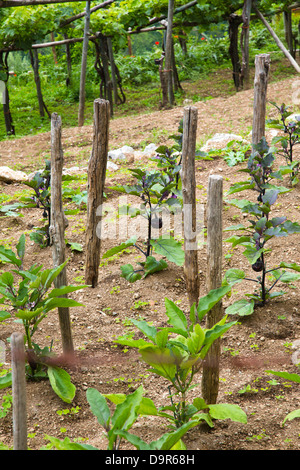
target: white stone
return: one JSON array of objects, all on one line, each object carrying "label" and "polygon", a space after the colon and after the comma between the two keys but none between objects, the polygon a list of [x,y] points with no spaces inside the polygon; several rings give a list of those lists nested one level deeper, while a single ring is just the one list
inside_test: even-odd
[{"label": "white stone", "polygon": [[209,139],[201,149],[201,151],[205,151],[206,152],[213,149],[221,149],[225,147],[230,142],[234,140],[234,141],[238,141],[244,143],[249,143],[245,140],[239,135],[229,133],[217,133],[210,139]]},{"label": "white stone", "polygon": [[28,180],[28,178],[27,174],[21,171],[17,171],[13,170],[8,167],[4,166],[3,166],[1,167],[0,168],[0,181],[3,181],[7,183],[23,183],[23,182]]},{"label": "white stone", "polygon": [[143,152],[145,155],[150,156],[154,155],[156,153],[157,145],[153,143],[150,143],[150,144],[146,146]]},{"label": "white stone", "polygon": [[113,171],[119,170],[118,169],[118,165],[117,165],[114,163],[110,161],[107,161],[107,169]]}]

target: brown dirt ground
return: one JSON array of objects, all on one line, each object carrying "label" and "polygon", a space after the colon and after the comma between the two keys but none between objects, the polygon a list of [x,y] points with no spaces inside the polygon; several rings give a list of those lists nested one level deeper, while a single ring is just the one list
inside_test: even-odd
[{"label": "brown dirt ground", "polygon": [[[165,381],[148,372],[135,351],[124,352],[122,347],[114,345],[114,339],[130,329],[125,319],[142,317],[156,325],[165,324],[164,297],[180,302],[182,310],[189,311],[183,273],[183,269],[169,263],[168,269],[132,284],[120,277],[120,265],[137,261],[137,253],[132,251],[121,255],[111,262],[101,264],[98,287],[74,293],[72,298],[84,301],[85,307],[71,309],[73,339],[79,363],[68,370],[77,389],[73,405],[67,405],[56,396],[47,381],[27,384],[28,446],[36,451],[46,444],[45,434],[63,439],[66,435],[72,440],[81,438],[100,449],[106,449],[106,440],[96,419],[90,411],[86,398],[86,388],[95,387],[102,393],[129,393],[142,383],[147,394],[156,404],[168,405],[168,389]],[[286,414],[299,407],[299,385],[279,379],[277,385],[267,384],[272,377],[264,372],[268,368],[293,372],[300,372],[291,362],[291,343],[300,337],[299,289],[287,288],[286,295],[259,309],[251,316],[243,319],[223,337],[218,401],[238,404],[247,414],[248,424],[218,421],[213,429],[199,427],[192,430],[183,438],[188,450],[300,450],[299,420],[295,419],[284,426],[280,425]],[[199,110],[198,133],[198,145],[217,132],[232,132],[246,136],[251,128],[253,109],[253,89],[225,98],[220,97],[195,104]],[[164,130],[160,143],[168,142],[168,135],[177,131],[178,124],[183,115],[183,108],[177,107],[170,110],[112,120],[110,128],[110,148],[116,148],[126,144],[139,148],[141,141],[144,145],[153,141],[153,130]],[[50,154],[50,133],[1,142],[1,163],[27,172],[41,168],[45,156]],[[66,168],[76,165],[86,166],[92,143],[92,127],[63,129],[63,141]],[[242,165],[230,168],[221,157],[209,162],[197,162],[196,176],[198,201],[205,204],[208,174],[221,174],[224,179],[224,191],[241,178],[238,170]],[[34,209],[23,210],[24,218],[1,218],[0,232],[2,242],[15,244],[22,232],[30,232],[33,226],[41,223],[41,212]],[[54,311],[42,324],[34,340],[43,347],[53,339],[54,351],[60,354],[61,346],[58,319]],[[279,240],[274,240],[270,263],[283,260],[300,262],[299,244],[300,238],[298,234],[290,238],[285,245]],[[157,438],[167,431],[165,423],[156,418],[140,419],[132,430],[148,442]],[[300,194],[298,185],[292,192],[282,196],[276,210],[294,220],[299,221]],[[273,101],[291,103],[294,77],[269,85],[268,98]],[[68,283],[76,283],[80,275],[84,279],[85,253],[72,253],[68,248]],[[51,248],[41,249],[30,241],[27,234],[27,247],[26,264],[40,263],[47,266],[52,264]],[[85,210],[70,218],[66,236],[71,241],[84,243]],[[0,441],[9,446],[13,444],[12,413],[1,419]],[[12,333],[22,327],[9,320],[1,324],[0,338],[7,346],[7,369],[10,360],[8,339]],[[243,220],[239,212],[224,204],[224,227]],[[201,295],[206,294],[206,252],[203,248],[198,251],[201,274]],[[224,259],[224,271],[230,267],[249,267],[237,249],[230,259]],[[132,165],[125,161],[118,172],[107,174],[107,186],[124,180],[124,171]],[[19,185],[1,184],[1,191],[12,195],[24,189]],[[59,416],[57,410],[80,406],[79,413]],[[107,190],[109,204],[116,208],[118,195]],[[197,388],[193,390],[193,396],[201,395],[201,374]],[[102,244],[103,252],[113,245],[113,241],[105,240]],[[146,306],[135,309],[135,301],[149,302]],[[131,449],[130,445],[123,441],[120,449]],[[242,285],[244,292],[251,291],[252,285]],[[252,392],[238,393],[248,385]],[[268,115],[275,115],[272,107],[268,105]],[[224,243],[224,256],[231,246]],[[6,394],[8,390],[1,390],[0,397]],[[147,161],[141,161],[141,166],[147,166]]]}]

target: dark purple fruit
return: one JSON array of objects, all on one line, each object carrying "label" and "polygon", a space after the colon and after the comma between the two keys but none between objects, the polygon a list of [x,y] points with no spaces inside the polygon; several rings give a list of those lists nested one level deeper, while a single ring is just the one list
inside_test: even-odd
[{"label": "dark purple fruit", "polygon": [[260,257],[253,265],[252,263],[252,269],[256,272],[261,272],[263,269],[263,262]]},{"label": "dark purple fruit", "polygon": [[151,219],[151,226],[155,229],[160,229],[162,227],[163,223],[162,219],[161,217],[157,218],[159,217],[153,217],[155,218]]}]

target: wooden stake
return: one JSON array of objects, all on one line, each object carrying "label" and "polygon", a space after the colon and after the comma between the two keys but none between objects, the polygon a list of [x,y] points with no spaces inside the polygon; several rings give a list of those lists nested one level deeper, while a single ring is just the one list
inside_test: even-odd
[{"label": "wooden stake", "polygon": [[255,69],[254,92],[253,118],[252,139],[252,145],[257,145],[265,134],[266,103],[267,97],[267,92],[268,80],[270,65],[270,54],[262,54],[255,57]]},{"label": "wooden stake", "polygon": [[[86,248],[86,270],[85,274],[86,284],[96,287],[98,280],[98,273],[100,260],[101,238],[101,224],[102,214],[103,194],[105,182],[107,161],[109,134],[110,104],[108,100],[98,99],[94,101],[94,125],[92,153],[88,165],[88,190],[87,213]],[[97,227],[100,223],[100,234]]]},{"label": "wooden stake", "polygon": [[285,47],[274,31],[270,25],[261,13],[254,4],[253,7],[257,15],[263,23],[275,41],[277,45],[287,58],[298,73],[300,73],[300,67],[298,64],[289,52]]},{"label": "wooden stake", "polygon": [[[223,201],[223,177],[216,175],[209,176],[208,189],[207,216],[207,291],[221,287],[222,281],[222,243],[223,225],[222,221]],[[203,368],[202,383],[202,396],[207,404],[215,404],[217,400],[219,384],[220,339],[217,339],[210,348],[205,358],[205,363]],[[207,315],[206,320],[206,328],[212,328],[223,316],[223,307],[221,301],[213,307]]]},{"label": "wooden stake", "polygon": [[184,241],[185,257],[184,270],[186,281],[187,290],[190,306],[195,302],[197,305],[199,297],[199,284],[197,235],[196,204],[195,158],[196,138],[198,111],[196,107],[184,107],[183,130],[182,161],[181,179],[182,183],[184,222]]},{"label": "wooden stake", "polygon": [[[62,123],[61,118],[57,113],[53,113],[51,119],[51,212],[49,232],[50,236],[50,243],[52,247],[53,266],[57,267],[65,262],[65,232],[68,222],[63,211],[62,196],[62,181],[63,153],[61,141],[61,127]],[[69,312],[69,307],[59,307],[58,310],[60,325],[62,340],[62,345],[64,353],[70,354],[74,353]],[[66,268],[64,268],[54,282],[56,288],[63,286],[67,286],[67,277]]]},{"label": "wooden stake", "polygon": [[16,332],[11,335],[12,374],[12,385],[13,407],[13,446],[14,450],[27,450],[27,410],[26,389],[25,366],[25,361],[24,338],[22,333]]}]

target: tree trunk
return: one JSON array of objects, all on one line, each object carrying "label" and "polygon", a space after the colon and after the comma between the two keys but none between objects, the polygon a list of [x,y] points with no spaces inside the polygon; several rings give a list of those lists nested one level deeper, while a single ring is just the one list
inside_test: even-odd
[{"label": "tree trunk", "polygon": [[112,87],[114,99],[114,104],[117,105],[118,103],[118,92],[116,76],[116,68],[115,64],[113,51],[112,42],[110,37],[108,37],[107,40],[108,52],[111,70],[111,75]]},{"label": "tree trunk", "polygon": [[110,114],[112,118],[113,116],[113,109],[112,86],[112,82],[109,71],[109,63],[108,50],[107,37],[106,37],[101,34],[100,35],[100,52],[103,70],[104,78],[104,94],[103,98],[109,101],[110,105]]},{"label": "tree trunk", "polygon": [[78,117],[78,127],[82,127],[84,124],[85,94],[86,74],[87,62],[87,58],[89,38],[90,18],[90,0],[86,1],[86,10],[84,30],[84,37],[82,51],[81,73],[80,82],[79,106]]},{"label": "tree trunk", "polygon": [[198,304],[199,294],[199,289],[198,254],[197,228],[196,193],[195,168],[195,156],[198,110],[194,107],[184,107],[183,130],[182,159],[182,168],[181,172],[183,203],[184,225],[184,245],[185,257],[184,270],[190,307],[195,303]]},{"label": "tree trunk", "polygon": [[[221,287],[222,283],[222,245],[223,229],[222,222],[223,200],[223,180],[221,176],[215,175],[209,176],[207,206],[207,291]],[[207,404],[215,404],[217,400],[219,384],[220,337],[211,346],[205,358],[204,362],[202,378],[202,394],[203,398]],[[223,310],[222,301],[219,301],[208,313],[206,319],[206,328],[210,330],[223,316]]]},{"label": "tree trunk", "polygon": [[230,43],[229,52],[233,68],[233,80],[235,85],[236,91],[239,91],[242,85],[241,80],[241,67],[238,48],[238,30],[239,26],[242,22],[242,17],[232,13],[229,17],[229,33]]},{"label": "tree trunk", "polygon": [[6,130],[7,135],[15,135],[15,128],[14,128],[11,114],[10,110],[9,101],[8,81],[9,77],[8,62],[8,56],[9,52],[5,52],[5,56],[3,59],[3,51],[0,54],[0,68],[5,74],[7,79],[3,80],[3,85],[0,90],[1,94],[2,101],[3,108],[4,118]]},{"label": "tree trunk", "polygon": [[[65,45],[66,47],[66,51],[67,67],[67,71],[66,86],[70,86],[71,82],[72,68],[72,61],[71,56],[70,45],[67,41]],[[68,38],[67,34],[65,32],[64,37],[66,41]]]},{"label": "tree trunk", "polygon": [[250,18],[252,6],[252,0],[244,0],[244,6],[242,15],[243,23],[241,37],[242,62],[241,75],[241,79],[244,85],[244,89],[248,89],[250,85],[249,74],[249,38]]},{"label": "tree trunk", "polygon": [[94,124],[92,153],[88,165],[88,190],[87,213],[86,246],[86,269],[85,274],[86,284],[96,287],[98,282],[98,275],[100,259],[101,239],[101,229],[102,213],[103,195],[105,182],[107,161],[109,134],[110,104],[107,100],[98,99],[94,101]]},{"label": "tree trunk", "polygon": [[36,86],[40,117],[44,118],[45,116],[45,110],[48,115],[49,119],[51,116],[44,102],[42,92],[40,79],[39,72],[39,64],[38,53],[37,49],[34,49],[29,51],[31,63],[33,70],[34,74],[34,78]]},{"label": "tree trunk", "polygon": [[253,117],[252,138],[252,144],[253,146],[259,143],[261,139],[265,136],[265,125],[266,109],[267,91],[268,81],[270,66],[270,54],[262,54],[255,57],[255,68],[254,91]]},{"label": "tree trunk", "polygon": [[[52,254],[54,267],[58,267],[65,262],[65,232],[68,222],[63,211],[62,194],[62,181],[63,153],[61,139],[61,117],[53,112],[51,122],[51,213],[49,230],[50,238],[50,243],[52,246]],[[59,307],[58,309],[63,351],[66,354],[73,354],[74,352],[69,311],[69,307]],[[54,281],[56,288],[67,286],[67,273],[65,267]]]},{"label": "tree trunk", "polygon": [[[57,57],[56,48],[53,44],[52,49],[53,57],[55,65],[57,62]],[[51,32],[51,41],[54,42],[55,42],[54,32]]]},{"label": "tree trunk", "polygon": [[285,33],[286,43],[287,41],[289,51],[292,57],[295,59],[295,53],[293,45],[292,23],[292,11],[288,10],[290,11],[284,11],[283,13],[284,23]]},{"label": "tree trunk", "polygon": [[174,104],[174,99],[173,80],[172,57],[172,44],[173,40],[172,33],[173,24],[174,6],[174,0],[169,0],[168,8],[167,31],[166,36],[165,59],[165,71],[167,83],[168,95],[168,101],[171,106],[175,105]]}]

